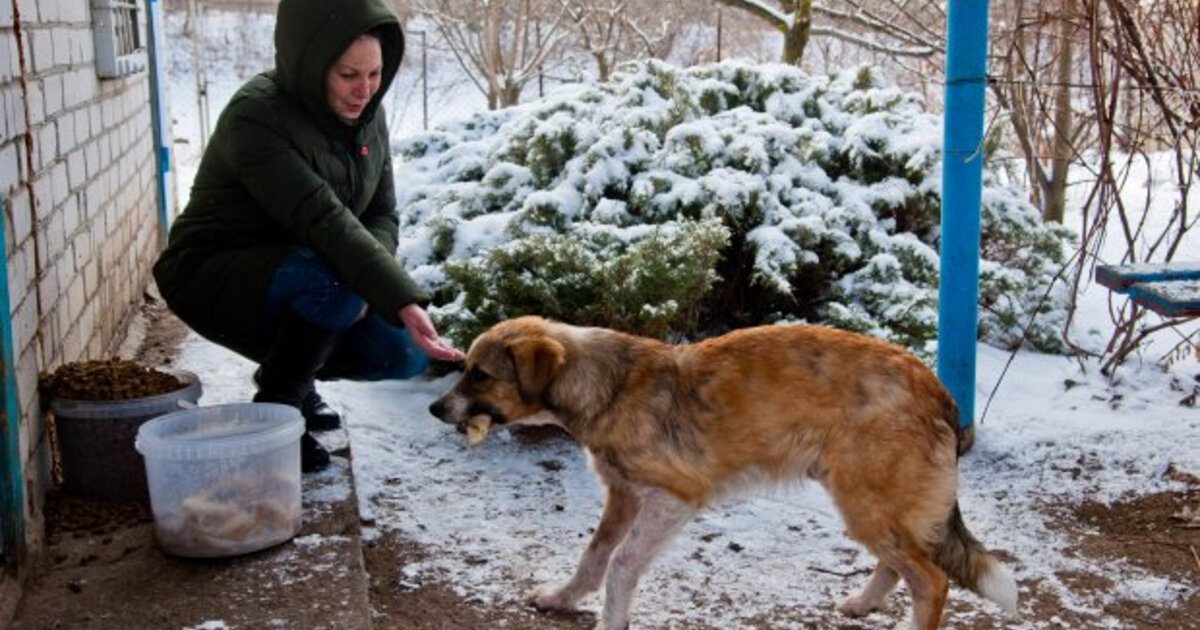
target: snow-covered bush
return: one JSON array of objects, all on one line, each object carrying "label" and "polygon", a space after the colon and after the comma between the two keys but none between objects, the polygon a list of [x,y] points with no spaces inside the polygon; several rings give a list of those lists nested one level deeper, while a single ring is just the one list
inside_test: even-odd
[{"label": "snow-covered bush", "polygon": [[[867,66],[830,76],[808,76],[792,66],[726,63],[683,69],[650,60],[624,68],[610,83],[574,85],[537,102],[489,113],[396,143],[402,237],[401,254],[417,279],[437,296],[433,314],[460,345],[497,320],[531,312],[579,323],[614,326],[642,334],[695,336],[742,325],[788,320],[826,323],[883,337],[922,351],[936,335],[942,121],[924,110],[914,97],[883,83]],[[1017,343],[1036,308],[1030,339],[1040,349],[1061,350],[1058,331],[1065,316],[1062,291],[1051,284],[1062,264],[1068,236],[1061,228],[1044,225],[1022,195],[985,172],[981,274],[981,338],[1004,347]]]}]

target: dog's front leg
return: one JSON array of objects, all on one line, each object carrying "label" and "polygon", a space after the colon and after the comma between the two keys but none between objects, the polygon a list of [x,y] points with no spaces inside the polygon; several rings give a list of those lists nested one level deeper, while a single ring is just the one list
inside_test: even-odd
[{"label": "dog's front leg", "polygon": [[602,517],[571,579],[562,585],[543,588],[534,595],[533,603],[537,608],[545,610],[572,611],[579,599],[599,588],[604,576],[614,549],[627,534],[639,507],[638,498],[629,485],[622,482],[609,485]]},{"label": "dog's front leg", "polygon": [[694,515],[695,509],[664,490],[657,488],[642,488],[639,493],[641,506],[625,538],[617,548],[609,564],[605,588],[605,601],[600,623],[595,630],[626,630],[629,626],[631,602],[639,578],[652,559],[684,522]]}]

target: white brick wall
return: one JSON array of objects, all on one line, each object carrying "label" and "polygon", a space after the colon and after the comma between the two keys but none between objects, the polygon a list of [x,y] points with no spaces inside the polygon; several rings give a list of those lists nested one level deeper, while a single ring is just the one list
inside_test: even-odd
[{"label": "white brick wall", "polygon": [[89,0],[0,0],[0,193],[4,202],[5,266],[9,288],[23,467],[26,486],[26,538],[31,553],[42,551],[41,500],[49,484],[47,446],[37,388],[38,375],[71,361],[112,356],[150,278],[150,269],[159,246],[156,174],[148,76],[146,71],[121,79],[99,80],[95,73]]}]

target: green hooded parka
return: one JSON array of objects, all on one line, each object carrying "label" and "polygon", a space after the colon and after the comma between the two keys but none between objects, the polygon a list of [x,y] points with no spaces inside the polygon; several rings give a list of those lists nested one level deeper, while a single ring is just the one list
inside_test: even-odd
[{"label": "green hooded parka", "polygon": [[[251,79],[236,92],[220,116],[196,174],[189,203],[171,227],[167,245],[154,266],[154,278],[169,307],[199,334],[254,360],[262,360],[272,340],[263,338],[258,323],[266,291],[277,265],[297,246],[310,247],[331,267],[342,282],[364,298],[373,311],[399,325],[398,310],[426,298],[396,258],[398,224],[387,125],[379,102],[396,75],[405,48],[399,20],[381,0],[280,0],[275,31],[276,67]],[[356,37],[368,32],[380,37],[384,61],[379,89],[353,126],[341,121],[328,106],[324,84],[327,71]]]}]

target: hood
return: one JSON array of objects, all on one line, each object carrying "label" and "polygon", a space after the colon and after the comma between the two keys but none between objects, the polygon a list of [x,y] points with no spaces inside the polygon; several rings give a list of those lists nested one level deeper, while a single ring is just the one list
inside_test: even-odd
[{"label": "hood", "polygon": [[380,89],[366,108],[358,123],[365,123],[372,119],[397,72],[404,53],[404,39],[398,19],[382,0],[280,0],[275,29],[275,78],[284,91],[301,102],[323,124],[336,124],[344,128],[328,106],[325,91],[325,74],[332,64],[358,35],[371,31],[378,35],[382,44],[383,64]]}]

